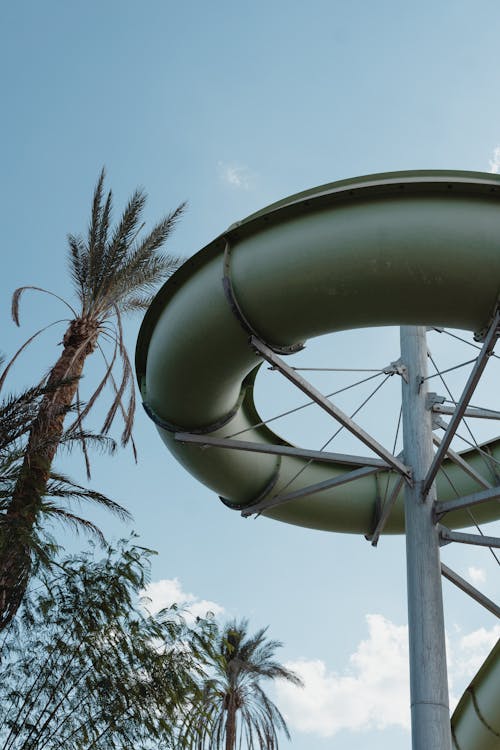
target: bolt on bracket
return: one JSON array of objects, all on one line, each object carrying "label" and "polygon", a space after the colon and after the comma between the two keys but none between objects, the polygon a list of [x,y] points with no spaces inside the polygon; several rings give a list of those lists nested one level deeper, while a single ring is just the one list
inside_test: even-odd
[{"label": "bolt on bracket", "polygon": [[406,383],[408,383],[408,370],[400,358],[400,359],[390,363],[387,367],[383,368],[382,373],[393,376],[391,375],[397,374],[401,376]]}]

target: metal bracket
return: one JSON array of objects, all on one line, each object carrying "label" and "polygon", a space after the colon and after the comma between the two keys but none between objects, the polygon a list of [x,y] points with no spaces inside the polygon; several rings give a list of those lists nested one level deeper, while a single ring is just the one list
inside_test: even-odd
[{"label": "metal bracket", "polygon": [[385,374],[390,375],[397,374],[401,376],[406,383],[408,383],[408,370],[406,366],[400,358],[392,363],[381,371]]},{"label": "metal bracket", "polygon": [[426,409],[432,412],[431,418],[432,422],[432,429],[434,430],[440,428],[446,429],[447,425],[442,418],[436,416],[435,411],[435,407],[443,403],[447,399],[443,396],[440,396],[436,393],[432,392],[428,392],[426,398]]},{"label": "metal bracket", "polygon": [[[245,332],[251,336],[255,336],[262,340],[263,339],[250,322],[241,307],[236,296],[231,276],[231,247],[228,238],[225,236],[225,247],[223,263],[223,275],[222,282],[225,295],[232,312]],[[274,351],[280,354],[286,355],[295,353],[304,349],[306,344],[301,343],[288,346],[284,346],[268,343],[268,346]]]},{"label": "metal bracket", "polygon": [[261,502],[273,489],[278,480],[281,466],[281,458],[280,455],[277,459],[276,468],[271,477],[257,497],[249,502],[243,503],[235,503],[226,498],[219,496],[219,498],[225,506],[233,510],[241,511],[241,515],[244,517],[251,515],[256,511],[250,510],[246,513],[246,509],[250,509]]},{"label": "metal bracket", "polygon": [[[201,435],[213,432],[221,428],[231,421],[241,407],[245,394],[246,389],[242,386],[237,402],[231,411],[215,422],[209,425],[197,428],[191,428],[190,432],[193,434]],[[143,400],[142,405],[149,418],[159,427],[169,432],[176,433],[183,432],[186,428],[168,421],[157,415],[150,405]]]},{"label": "metal bracket", "polygon": [[441,396],[434,392],[428,392],[426,398],[426,409],[430,410],[434,410],[435,405],[439,404],[443,404],[447,398],[445,396]]}]

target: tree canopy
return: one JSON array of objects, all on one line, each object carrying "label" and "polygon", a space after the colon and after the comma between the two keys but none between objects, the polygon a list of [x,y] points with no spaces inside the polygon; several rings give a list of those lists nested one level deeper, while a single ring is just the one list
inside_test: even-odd
[{"label": "tree canopy", "polygon": [[136,545],[122,542],[99,560],[90,551],[63,559],[57,572],[44,571],[30,588],[16,618],[4,632],[0,655],[0,750],[77,750],[106,749],[161,750],[174,747],[177,717],[188,696],[193,694],[199,662],[195,659],[194,629],[188,628],[175,606],[152,616],[140,605],[138,598],[147,581],[148,551]]}]

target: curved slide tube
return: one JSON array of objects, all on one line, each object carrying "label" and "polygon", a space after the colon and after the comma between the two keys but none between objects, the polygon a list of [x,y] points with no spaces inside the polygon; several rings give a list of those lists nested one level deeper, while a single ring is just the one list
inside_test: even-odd
[{"label": "curved slide tube", "polygon": [[452,736],[455,750],[498,750],[500,746],[500,639],[461,698],[452,717]]},{"label": "curved slide tube", "polygon": [[[253,400],[253,383],[264,346],[282,356],[301,347],[307,339],[333,331],[383,325],[426,325],[468,329],[482,338],[497,308],[500,289],[500,176],[466,172],[425,171],[377,175],[334,183],[287,198],[237,223],[185,263],[158,293],[145,317],[137,343],[136,370],[145,407],[172,453],[190,472],[223,498],[226,504],[247,514],[257,510],[267,517],[312,528],[371,535],[381,516],[379,487],[388,483],[397,499],[385,525],[384,533],[404,533],[403,490],[398,491],[399,476],[382,462],[338,456],[312,462],[265,425],[261,425]],[[480,490],[473,471],[485,474],[484,459],[473,450],[460,454],[469,471],[447,458],[443,465],[451,484],[440,471],[437,477],[438,502],[455,498],[451,482],[463,496]],[[295,492],[367,467],[374,471],[360,471],[358,479],[273,506],[270,500],[282,492],[298,473],[292,488]],[[202,446],[178,439],[183,432],[218,439],[236,436],[264,453]],[[474,508],[478,523],[500,518],[500,504],[494,499]],[[454,529],[471,525],[466,510],[449,512],[442,522]],[[464,707],[462,698],[457,727],[471,714],[472,700]],[[500,440],[494,440],[484,448],[500,461]],[[456,745],[463,750],[499,748],[498,744]],[[486,480],[492,485],[500,484],[492,463]],[[494,681],[500,703],[499,676]]]}]

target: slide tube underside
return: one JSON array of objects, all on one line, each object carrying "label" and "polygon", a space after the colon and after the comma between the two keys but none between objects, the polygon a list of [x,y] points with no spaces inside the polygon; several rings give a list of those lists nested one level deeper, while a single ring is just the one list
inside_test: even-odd
[{"label": "slide tube underside", "polygon": [[[167,447],[190,472],[218,494],[229,506],[251,512],[252,506],[283,493],[296,474],[290,489],[299,490],[354,470],[353,464],[310,462],[305,458],[201,447],[181,442],[174,436],[179,433],[238,438],[271,446],[290,445],[260,421],[253,400],[253,379],[262,359],[249,344],[252,335],[283,355],[313,337],[330,332],[363,327],[406,324],[462,328],[483,336],[497,307],[500,288],[500,178],[495,175],[455,172],[413,172],[374,176],[325,186],[277,203],[230,228],[181,267],[158,294],[143,322],[137,348],[136,367],[143,400]],[[371,535],[381,514],[381,487],[393,489],[399,478],[394,472],[384,471],[262,511],[266,517],[313,528]],[[437,478],[438,502],[451,498],[479,491],[478,482],[448,458]],[[496,461],[500,461],[500,439],[483,446],[492,461],[472,450],[460,455],[493,486],[499,484]],[[404,533],[402,489],[385,526],[385,533]],[[496,500],[474,507],[474,517],[481,523],[500,518],[500,505]],[[451,529],[470,526],[470,515],[464,510],[447,514],[441,521]],[[461,750],[490,750],[500,744],[471,745],[467,739]],[[469,715],[471,708],[460,708],[459,716]]]}]

